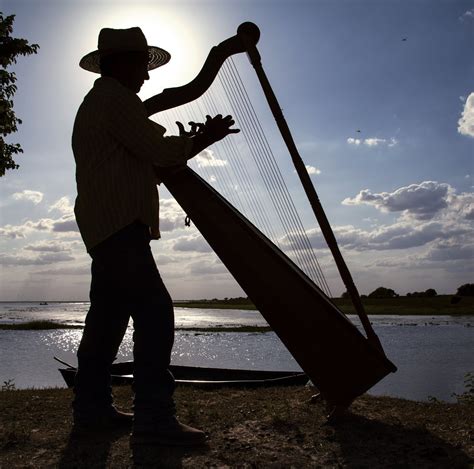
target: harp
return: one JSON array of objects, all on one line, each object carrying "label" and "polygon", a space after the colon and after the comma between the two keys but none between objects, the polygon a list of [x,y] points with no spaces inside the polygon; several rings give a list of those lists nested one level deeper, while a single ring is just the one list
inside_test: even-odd
[{"label": "harp", "polygon": [[162,181],[248,296],[319,390],[321,395],[333,409],[348,407],[352,401],[390,373],[396,371],[395,365],[386,357],[381,344],[366,315],[355,285],[339,249],[334,235],[303,162],[299,154],[274,93],[262,67],[259,53],[256,46],[260,33],[258,27],[252,23],[244,23],[237,29],[237,34],[212,48],[199,74],[189,83],[181,87],[168,89],[144,102],[148,116],[194,101],[207,91],[226,60],[233,55],[246,52],[253,66],[316,218],[366,333],[366,338],[314,281],[215,189],[188,166],[162,173]]}]

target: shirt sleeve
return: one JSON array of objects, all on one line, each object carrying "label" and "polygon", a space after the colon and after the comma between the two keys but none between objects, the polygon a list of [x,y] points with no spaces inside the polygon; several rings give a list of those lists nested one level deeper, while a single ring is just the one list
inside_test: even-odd
[{"label": "shirt sleeve", "polygon": [[146,160],[155,165],[164,167],[184,164],[191,156],[192,141],[189,137],[179,136],[164,136],[166,129],[148,118],[143,104],[137,96],[130,93],[130,95],[116,95],[113,104],[109,106],[108,121],[110,125],[109,130],[117,140],[127,148],[132,154],[138,158]]}]

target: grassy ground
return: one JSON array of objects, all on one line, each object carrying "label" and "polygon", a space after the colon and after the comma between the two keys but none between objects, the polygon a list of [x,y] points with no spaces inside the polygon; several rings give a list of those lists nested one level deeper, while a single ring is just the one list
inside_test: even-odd
[{"label": "grassy ground", "polygon": [[61,324],[53,321],[43,320],[39,320],[37,321],[31,321],[20,323],[4,324],[0,324],[0,330],[38,330],[61,329],[81,329],[84,327],[80,325],[73,325]]},{"label": "grassy ground", "polygon": [[[384,299],[379,299],[363,298],[362,301],[368,314],[428,315],[474,315],[474,297],[458,297],[453,301],[453,295],[441,295],[431,298],[423,298],[403,297]],[[210,301],[194,301],[190,302],[176,302],[174,306],[193,308],[203,308],[236,309],[253,310],[256,308],[251,304],[246,303],[240,304]],[[352,314],[355,312],[351,302],[349,299],[336,298],[332,300],[347,314]]]},{"label": "grassy ground", "polygon": [[[310,404],[311,388],[296,387],[292,388],[270,388],[258,390],[231,390],[207,391],[192,389],[177,389],[176,397],[181,420],[208,431],[208,445],[201,449],[175,449],[166,447],[130,448],[127,432],[103,434],[89,439],[70,439],[71,418],[70,413],[71,390],[62,389],[5,391],[0,392],[0,467],[120,468],[131,467],[280,467],[289,468],[320,467],[379,468],[383,467],[440,468],[471,468],[474,461],[473,404],[422,403],[383,397],[361,397],[353,405],[353,413],[345,421],[333,426],[325,424],[325,409],[322,403]],[[130,388],[124,387],[115,389],[117,403],[126,408],[130,406]]]}]

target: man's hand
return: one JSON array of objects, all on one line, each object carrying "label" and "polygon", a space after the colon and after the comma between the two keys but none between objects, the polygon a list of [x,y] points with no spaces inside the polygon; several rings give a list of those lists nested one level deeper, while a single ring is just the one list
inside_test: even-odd
[{"label": "man's hand", "polygon": [[235,123],[232,116],[228,115],[224,118],[219,114],[212,118],[208,115],[206,116],[206,120],[203,131],[205,133],[215,142],[220,140],[227,136],[227,135],[240,132],[240,129],[233,129],[229,128],[234,125]]},{"label": "man's hand", "polygon": [[202,133],[204,128],[205,128],[205,124],[201,123],[196,123],[192,121],[188,122],[188,125],[191,127],[189,131],[186,131],[183,124],[181,122],[177,121],[176,122],[177,127],[178,125],[179,132],[179,136],[194,137],[197,135]]},{"label": "man's hand", "polygon": [[180,131],[180,135],[189,136],[193,141],[193,147],[189,157],[190,158],[198,154],[203,150],[212,144],[222,139],[228,135],[240,132],[240,129],[230,129],[236,123],[230,115],[223,117],[219,114],[212,118],[211,116],[207,115],[205,124],[202,123],[188,122],[191,127],[190,131],[186,132],[181,122],[176,122]]},{"label": "man's hand", "polygon": [[224,118],[219,114],[214,117],[207,115],[205,123],[187,122],[191,130],[186,131],[183,124],[177,121],[176,123],[178,127],[180,136],[195,137],[195,136],[204,134],[210,142],[215,142],[220,140],[227,136],[228,134],[240,132],[240,129],[231,129],[230,127],[235,124],[235,122],[230,114]]}]

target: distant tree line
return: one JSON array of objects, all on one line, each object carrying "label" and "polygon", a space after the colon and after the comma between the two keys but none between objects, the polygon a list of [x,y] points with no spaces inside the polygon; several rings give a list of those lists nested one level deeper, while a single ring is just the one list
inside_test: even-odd
[{"label": "distant tree line", "polygon": [[242,297],[230,298],[226,297],[223,299],[214,298],[212,299],[205,299],[197,300],[196,302],[200,303],[213,304],[226,304],[251,305],[253,304],[251,300],[247,297]]},{"label": "distant tree line", "polygon": [[[368,295],[361,295],[362,298],[395,298],[400,296],[392,289],[380,286]],[[434,288],[430,288],[422,292],[414,291],[405,295],[408,297],[419,298],[423,298],[436,297],[438,294]],[[470,283],[459,286],[455,295],[455,296],[459,297],[466,296],[474,296],[474,284]],[[350,298],[347,291],[342,294],[341,298]]]},{"label": "distant tree line", "polygon": [[406,296],[409,297],[433,297],[437,296],[437,293],[435,289],[430,288],[423,292],[418,292],[416,291],[411,293],[407,293]]}]

